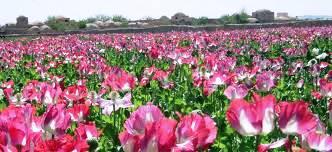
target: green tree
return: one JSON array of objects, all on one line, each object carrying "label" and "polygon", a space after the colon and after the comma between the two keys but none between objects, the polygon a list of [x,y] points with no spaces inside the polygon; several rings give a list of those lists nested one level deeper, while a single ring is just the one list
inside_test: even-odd
[{"label": "green tree", "polygon": [[97,21],[103,21],[104,22],[112,19],[112,17],[111,16],[103,15],[96,15],[96,17],[95,17]]},{"label": "green tree", "polygon": [[45,22],[48,26],[54,30],[58,31],[73,30],[82,29],[86,27],[87,21],[88,20],[81,20],[79,21],[71,20],[68,22],[58,21],[55,16],[50,16],[46,19],[48,20]]},{"label": "green tree", "polygon": [[219,18],[219,22],[222,24],[243,24],[248,22],[247,19],[251,16],[249,15],[244,11],[246,10],[243,10],[238,13],[235,13],[231,15],[225,15]]},{"label": "green tree", "polygon": [[114,15],[112,18],[113,21],[116,22],[128,22],[128,19],[124,17],[121,15]]},{"label": "green tree", "polygon": [[208,24],[209,20],[207,17],[200,17],[198,18],[193,20],[193,25],[204,25]]}]

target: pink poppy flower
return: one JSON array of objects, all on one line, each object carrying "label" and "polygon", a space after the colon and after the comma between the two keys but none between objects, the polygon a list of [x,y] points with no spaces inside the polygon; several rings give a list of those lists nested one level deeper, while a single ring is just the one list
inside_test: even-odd
[{"label": "pink poppy flower", "polygon": [[13,120],[9,122],[2,122],[0,125],[1,129],[0,130],[1,134],[0,135],[2,139],[2,142],[0,138],[0,145],[6,146],[9,145],[15,146],[18,145],[25,146],[27,141],[28,129],[25,125],[23,121],[17,120]]},{"label": "pink poppy flower", "polygon": [[7,144],[7,141],[5,140],[6,138],[6,133],[0,132],[0,150],[4,152],[17,152],[17,150],[15,146],[11,144]]},{"label": "pink poppy flower", "polygon": [[124,131],[119,134],[119,138],[121,145],[123,149],[123,151],[128,152],[136,152],[140,150],[140,136],[130,134],[129,132],[125,131]]},{"label": "pink poppy flower", "polygon": [[[288,138],[285,138],[281,139],[275,142],[268,144],[260,144],[258,147],[258,152],[267,152],[272,149],[278,148],[284,146],[289,146],[289,142]],[[291,147],[286,147],[286,149],[288,149]]]},{"label": "pink poppy flower", "polygon": [[46,140],[44,140],[40,138],[37,139],[34,145],[33,150],[38,152],[51,151],[74,151],[81,152],[88,151],[89,145],[88,145],[86,140],[74,139],[72,136],[68,135],[64,135],[62,136],[58,136],[52,139]]},{"label": "pink poppy flower", "polygon": [[203,66],[202,71],[199,71],[201,70],[197,68],[192,70],[192,75],[193,83],[195,87],[199,87],[202,86],[202,85],[204,81],[209,79],[211,75],[211,73],[207,71],[206,72]]},{"label": "pink poppy flower", "polygon": [[303,140],[303,146],[308,148],[308,150],[314,150],[327,152],[328,151],[332,151],[332,137],[325,134],[319,133],[316,132],[316,131],[312,131],[314,132],[310,132],[307,136],[306,134]]},{"label": "pink poppy flower", "polygon": [[43,104],[47,105],[51,104],[55,104],[57,103],[59,98],[62,93],[62,90],[59,85],[52,86],[52,85],[46,83],[42,83],[40,87],[41,87],[41,100]]},{"label": "pink poppy flower", "polygon": [[28,146],[30,136],[36,131],[34,128],[34,118],[35,109],[28,104],[21,107],[10,106],[0,113],[0,146],[2,150],[7,151],[7,150],[16,151],[16,147],[18,144],[21,148],[22,147]]},{"label": "pink poppy flower", "polygon": [[150,57],[154,59],[159,59],[157,58],[161,59],[160,53],[160,49],[159,51],[157,47],[152,47],[150,51]]},{"label": "pink poppy flower", "polygon": [[304,80],[302,79],[298,81],[296,85],[297,88],[302,88],[304,84]]},{"label": "pink poppy flower", "polygon": [[270,60],[266,59],[262,60],[262,61],[258,63],[258,65],[260,69],[260,70],[264,70],[272,66],[270,65],[272,64]]},{"label": "pink poppy flower", "polygon": [[234,84],[229,86],[225,89],[224,94],[229,100],[238,99],[243,99],[248,93],[248,89],[245,85],[241,84],[237,85],[238,84]]},{"label": "pink poppy flower", "polygon": [[322,97],[321,93],[317,91],[313,91],[312,90],[311,95],[314,99],[320,100]]},{"label": "pink poppy flower", "polygon": [[329,118],[331,124],[332,122],[332,100],[330,100],[329,103]]},{"label": "pink poppy flower", "polygon": [[68,114],[69,114],[72,121],[80,122],[84,120],[84,118],[86,118],[89,114],[89,106],[85,104],[74,104],[72,108],[67,109]]},{"label": "pink poppy flower", "polygon": [[146,68],[144,70],[142,76],[143,74],[143,76],[140,82],[140,86],[144,86],[149,83],[150,79],[150,78],[157,69],[154,65],[152,67]]},{"label": "pink poppy flower", "polygon": [[282,57],[280,57],[272,59],[272,64],[271,69],[273,69],[273,71],[277,71],[281,69],[284,63],[285,63]]},{"label": "pink poppy flower", "polygon": [[171,71],[156,70],[152,78],[152,80],[156,80],[159,81],[162,86],[162,87],[166,89],[171,88],[173,83],[168,80],[168,79],[170,72]]},{"label": "pink poppy flower", "polygon": [[13,90],[14,85],[14,81],[13,80],[9,80],[11,81],[6,82],[1,85],[2,90],[3,88],[3,93],[5,97],[10,104],[19,105],[21,104],[21,101],[17,101],[22,98],[20,97],[19,97],[16,95],[14,95],[14,88]]},{"label": "pink poppy flower", "polygon": [[145,77],[142,77],[139,83],[140,86],[146,86],[150,81],[150,79],[149,78],[144,76]]},{"label": "pink poppy flower", "polygon": [[274,80],[275,79],[275,75],[270,71],[266,72],[261,73],[263,74],[258,74],[256,77],[256,88],[257,90],[266,92],[271,90],[275,85]]},{"label": "pink poppy flower", "polygon": [[175,130],[177,122],[176,120],[165,118],[163,118],[158,121],[154,123],[150,124],[147,125],[145,131],[144,137],[140,140],[141,144],[141,150],[144,151],[171,151],[171,150],[174,146],[176,141]]},{"label": "pink poppy flower", "polygon": [[[171,150],[171,149],[174,145],[176,141],[176,137],[175,132],[177,121],[176,121],[172,119],[163,118],[157,123],[156,124],[156,131],[158,142],[158,149],[163,150]],[[147,133],[148,135],[148,132]]]},{"label": "pink poppy flower", "polygon": [[[125,124],[125,130],[119,134],[119,137],[123,150],[127,152],[140,151],[196,151],[200,149],[205,149],[212,144],[216,137],[217,133],[217,129],[213,120],[208,116],[204,116],[197,114],[192,114],[187,116],[181,117],[180,123],[178,125],[176,129],[177,122],[172,119],[165,118],[157,107],[154,106],[149,103],[148,105],[142,106],[130,116],[127,120]],[[138,122],[128,122],[133,120]]]},{"label": "pink poppy flower", "polygon": [[14,82],[15,81],[11,80],[10,81],[2,83],[1,86],[1,88],[5,89],[6,88],[13,88],[14,86]]},{"label": "pink poppy flower", "polygon": [[326,76],[326,78],[328,81],[332,81],[332,70],[330,70]]},{"label": "pink poppy flower", "polygon": [[26,103],[24,102],[23,102],[21,94],[18,94],[14,95],[14,90],[11,88],[7,88],[3,90],[4,94],[6,98],[6,99],[10,104],[11,105],[21,106],[22,105]]},{"label": "pink poppy flower", "polygon": [[101,99],[100,97],[99,104],[102,109],[102,113],[106,115],[111,115],[114,111],[118,111],[121,108],[126,108],[133,107],[133,105],[131,101],[131,93],[128,93],[122,98],[121,99],[117,92],[112,92],[110,93],[115,93],[114,97],[111,97],[111,100],[109,100]]},{"label": "pink poppy flower", "polygon": [[270,95],[263,97],[261,97],[254,93],[253,103],[249,103],[242,99],[236,99],[232,101],[226,113],[226,116],[228,121],[234,129],[242,135],[246,136],[250,136],[262,134],[267,134],[271,132],[274,128],[274,124],[275,114],[274,107],[276,103],[276,100],[274,96]]},{"label": "pink poppy flower", "polygon": [[303,69],[303,65],[304,67],[303,62],[304,61],[295,61],[297,62],[292,62],[290,68],[288,70],[288,74],[290,75],[294,75],[301,69]]},{"label": "pink poppy flower", "polygon": [[309,109],[308,104],[302,101],[298,101],[296,102],[282,102],[278,104],[277,108],[278,118],[279,118],[278,123],[280,128],[283,133],[288,134],[304,134],[312,131],[316,129],[319,121]]},{"label": "pink poppy flower", "polygon": [[148,103],[148,104],[144,106],[140,106],[136,111],[132,113],[130,117],[126,120],[124,127],[125,127],[126,131],[133,135],[142,134],[144,133],[145,129],[145,125],[158,121],[165,116],[163,114],[159,109],[159,108],[153,105],[151,104],[153,103]]},{"label": "pink poppy flower", "polygon": [[181,117],[180,121],[176,130],[176,134],[177,140],[176,147],[174,147],[173,151],[196,151],[200,149],[205,149],[209,147],[214,141],[217,135],[217,130],[216,123],[208,116],[201,115],[193,113],[193,114],[188,115],[183,117]]},{"label": "pink poppy flower", "polygon": [[[126,121],[124,125],[125,129],[122,133],[119,134],[119,138],[124,151],[129,152],[141,150],[144,145],[146,149],[154,148],[149,146],[151,141],[148,140],[157,140],[150,137],[145,137],[145,143],[143,146],[142,143],[143,139],[147,132],[153,132],[152,128],[148,128],[151,127],[157,122],[163,119],[164,117],[163,113],[159,110],[159,108],[155,106],[150,103],[147,104],[147,105],[139,107],[136,111],[131,114],[131,115]],[[147,134],[151,136],[155,134]]]},{"label": "pink poppy flower", "polygon": [[34,101],[40,102],[41,100],[40,83],[38,81],[34,80],[32,81],[30,81],[23,89],[22,93],[23,101],[31,101],[36,100]]},{"label": "pink poppy flower", "polygon": [[204,80],[203,87],[203,91],[204,95],[208,96],[212,94],[217,88],[218,86],[228,84],[232,84],[232,81],[234,81],[234,77],[235,75],[231,73],[215,73],[211,78],[205,81]]},{"label": "pink poppy flower", "polygon": [[258,72],[259,68],[260,67],[256,66],[249,68],[245,66],[241,66],[237,67],[234,71],[237,77],[237,79],[241,81],[246,79],[248,80],[249,78],[249,80],[253,78],[256,74]]},{"label": "pink poppy flower", "polygon": [[325,97],[332,98],[332,82],[328,82],[330,83],[322,84],[320,86],[320,91],[321,95]]},{"label": "pink poppy flower", "polygon": [[57,135],[61,135],[65,134],[65,131],[69,128],[70,122],[70,116],[65,110],[65,105],[63,104],[58,104],[56,105],[51,105],[48,107],[46,112],[44,113],[42,121],[42,128],[46,131],[52,134]]},{"label": "pink poppy flower", "polygon": [[230,73],[218,72],[219,73],[214,73],[210,79],[209,80],[209,84],[214,85],[219,85],[230,84],[231,80],[231,79],[234,75]]},{"label": "pink poppy flower", "polygon": [[81,152],[85,152],[89,150],[89,146],[86,140],[76,139],[74,139],[74,137],[67,135],[65,136],[60,139],[61,141],[60,146],[61,144],[61,151],[68,151]]},{"label": "pink poppy flower", "polygon": [[327,62],[321,62],[320,64],[320,68],[323,69],[324,69],[329,66],[329,63]]},{"label": "pink poppy flower", "polygon": [[112,69],[105,73],[105,79],[102,85],[105,88],[109,88],[113,91],[128,91],[134,89],[136,84],[137,78],[130,74],[118,68],[109,68]]},{"label": "pink poppy flower", "polygon": [[85,101],[86,96],[87,98],[88,92],[87,88],[86,86],[72,85],[74,86],[70,86],[66,88],[63,92],[63,97],[67,100],[74,103],[84,103]]},{"label": "pink poppy flower", "polygon": [[89,123],[85,124],[79,123],[78,126],[75,131],[75,135],[81,139],[82,140],[95,140],[100,136],[100,132],[97,129],[94,123]]},{"label": "pink poppy flower", "polygon": [[207,69],[212,70],[213,70],[217,69],[217,65],[218,59],[216,54],[208,54],[210,55],[206,55],[204,59],[204,65],[205,65]]}]

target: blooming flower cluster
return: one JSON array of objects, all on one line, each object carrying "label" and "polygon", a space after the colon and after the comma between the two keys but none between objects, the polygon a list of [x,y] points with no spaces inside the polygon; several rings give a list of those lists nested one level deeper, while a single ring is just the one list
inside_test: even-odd
[{"label": "blooming flower cluster", "polygon": [[0,119],[1,124],[0,137],[1,137],[0,144],[2,151],[73,151],[87,151],[89,147],[87,140],[94,140],[98,138],[100,134],[94,123],[88,122],[80,122],[74,131],[74,135],[67,134],[66,132],[69,128],[72,120],[71,117],[74,111],[79,114],[81,112],[73,109],[66,109],[64,104],[50,105],[42,116],[37,116],[36,112],[36,108],[29,104],[20,107],[10,106],[1,112]]},{"label": "blooming flower cluster", "polygon": [[268,151],[272,149],[290,151],[314,150],[319,151],[332,151],[332,72],[331,67],[332,51],[332,27],[321,27],[256,29],[206,32],[177,32],[159,33],[70,35],[62,36],[31,38],[19,38],[11,40],[0,40],[0,151],[150,151],[171,151],[175,152],[210,151],[238,151],[249,150]]},{"label": "blooming flower cluster", "polygon": [[208,116],[194,113],[184,116],[180,116],[180,120],[178,123],[176,120],[165,117],[158,107],[155,106],[149,103],[147,105],[139,107],[126,121],[124,125],[125,130],[121,133],[120,132],[119,138],[123,147],[125,152],[140,151],[171,151],[175,152],[186,151],[196,151],[200,149],[202,150],[208,148],[208,146],[212,144],[215,139],[217,134],[217,130],[216,123]]},{"label": "blooming flower cluster", "polygon": [[[270,95],[264,97],[254,94],[252,104],[242,99],[236,99],[232,101],[228,110],[227,111],[227,119],[233,128],[237,130],[242,136],[265,135],[272,132],[275,128],[275,121],[277,120],[280,130],[287,135],[298,135],[302,139],[302,143],[304,147],[321,151],[330,151],[332,147],[331,146],[332,137],[326,134],[325,128],[319,118],[310,111],[307,103],[303,101],[287,102],[281,102],[277,104],[275,97]],[[287,138],[271,144],[262,144],[258,147],[259,151],[265,151],[285,145],[289,142],[288,141]]]}]

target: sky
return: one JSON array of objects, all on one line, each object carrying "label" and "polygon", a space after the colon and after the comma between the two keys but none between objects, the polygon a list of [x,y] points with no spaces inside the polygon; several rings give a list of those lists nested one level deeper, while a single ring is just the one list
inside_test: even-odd
[{"label": "sky", "polygon": [[16,23],[16,16],[23,15],[29,17],[29,22],[40,21],[45,21],[48,16],[60,15],[68,17],[72,19],[82,19],[100,14],[109,15],[122,15],[133,20],[148,17],[158,18],[164,15],[170,17],[177,12],[182,12],[193,17],[199,17],[204,16],[212,18],[217,18],[223,15],[241,11],[243,9],[250,13],[258,9],[269,9],[275,12],[288,12],[290,16],[313,15],[332,15],[332,0],[1,0],[0,19],[0,24],[2,25],[6,23]]}]

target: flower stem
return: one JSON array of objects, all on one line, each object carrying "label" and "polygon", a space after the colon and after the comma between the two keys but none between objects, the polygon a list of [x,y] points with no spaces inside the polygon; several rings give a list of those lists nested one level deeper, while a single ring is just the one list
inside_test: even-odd
[{"label": "flower stem", "polygon": [[256,135],[256,148],[258,148],[260,144],[261,140],[260,135]]},{"label": "flower stem", "polygon": [[115,105],[114,103],[113,106],[113,117],[114,131],[114,135],[118,134],[117,133],[116,119]]}]

